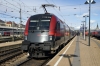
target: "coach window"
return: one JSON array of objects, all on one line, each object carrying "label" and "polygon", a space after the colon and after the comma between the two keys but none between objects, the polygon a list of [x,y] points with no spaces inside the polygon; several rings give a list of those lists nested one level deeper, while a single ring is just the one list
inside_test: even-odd
[{"label": "coach window", "polygon": [[60,32],[60,23],[58,22],[57,21],[56,30],[59,30]]}]

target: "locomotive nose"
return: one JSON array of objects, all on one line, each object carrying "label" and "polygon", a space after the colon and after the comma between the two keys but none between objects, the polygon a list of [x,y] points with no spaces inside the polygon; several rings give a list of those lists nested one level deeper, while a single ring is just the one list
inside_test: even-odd
[{"label": "locomotive nose", "polygon": [[[41,33],[41,31],[34,31],[34,33],[31,33],[31,32],[28,34],[27,41],[30,41],[31,43],[43,43],[44,41],[48,41],[49,39],[48,40],[49,35],[48,37],[48,32],[45,32]],[[37,45],[38,44],[36,44],[36,45]]]}]

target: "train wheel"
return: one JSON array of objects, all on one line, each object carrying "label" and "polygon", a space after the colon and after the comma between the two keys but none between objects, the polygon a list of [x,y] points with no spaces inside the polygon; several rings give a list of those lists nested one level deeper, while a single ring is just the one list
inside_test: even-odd
[{"label": "train wheel", "polygon": [[60,51],[61,47],[59,46],[58,50],[57,48],[57,53]]},{"label": "train wheel", "polygon": [[33,53],[33,48],[31,47],[29,47],[29,52],[28,50],[29,54],[29,58],[31,58]]}]

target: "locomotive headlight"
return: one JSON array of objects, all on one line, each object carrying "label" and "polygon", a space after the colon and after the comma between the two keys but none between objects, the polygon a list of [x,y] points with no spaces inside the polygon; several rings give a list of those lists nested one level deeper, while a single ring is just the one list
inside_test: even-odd
[{"label": "locomotive headlight", "polygon": [[27,40],[27,36],[25,36],[24,39]]},{"label": "locomotive headlight", "polygon": [[49,38],[51,41],[53,37],[51,36],[49,36]]}]

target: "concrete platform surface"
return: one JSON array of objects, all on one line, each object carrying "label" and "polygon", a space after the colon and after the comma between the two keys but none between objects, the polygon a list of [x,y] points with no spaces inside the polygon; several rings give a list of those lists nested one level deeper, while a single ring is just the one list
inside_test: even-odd
[{"label": "concrete platform surface", "polygon": [[21,44],[23,40],[20,40],[11,42],[0,43],[0,47],[13,45],[17,44]]},{"label": "concrete platform surface", "polygon": [[90,47],[88,44],[88,36],[85,41],[82,36],[77,36],[73,39],[72,40],[72,41],[67,44],[57,55],[46,64],[46,66],[100,66],[100,40],[97,40],[93,38],[91,38],[90,43]]}]

